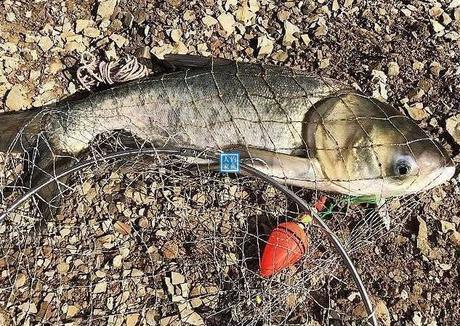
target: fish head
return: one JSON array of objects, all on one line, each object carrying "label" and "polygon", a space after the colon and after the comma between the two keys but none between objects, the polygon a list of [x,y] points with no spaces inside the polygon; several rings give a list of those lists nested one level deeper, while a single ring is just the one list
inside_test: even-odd
[{"label": "fish head", "polygon": [[315,147],[315,154],[321,168],[325,181],[332,185],[332,190],[355,196],[372,196],[383,198],[406,195],[430,189],[452,178],[455,172],[455,166],[445,149],[425,133],[415,122],[386,103],[357,94],[343,94],[328,99],[319,104],[307,124],[314,127],[308,131],[310,141],[309,145]]}]

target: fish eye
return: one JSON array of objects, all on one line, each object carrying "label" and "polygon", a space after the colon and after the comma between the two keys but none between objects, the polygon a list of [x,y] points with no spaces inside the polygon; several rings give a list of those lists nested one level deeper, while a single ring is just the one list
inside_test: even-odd
[{"label": "fish eye", "polygon": [[408,175],[411,173],[412,169],[412,158],[408,157],[404,157],[397,160],[394,165],[394,172],[395,176],[399,177],[403,177]]}]

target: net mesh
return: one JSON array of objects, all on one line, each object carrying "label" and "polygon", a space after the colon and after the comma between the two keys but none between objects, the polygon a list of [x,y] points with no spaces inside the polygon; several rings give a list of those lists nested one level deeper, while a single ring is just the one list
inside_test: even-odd
[{"label": "net mesh", "polygon": [[[0,301],[16,323],[46,323],[79,322],[95,324],[120,323],[128,320],[151,324],[158,322],[165,324],[182,323],[196,325],[244,324],[251,325],[274,324],[301,324],[317,320],[355,320],[350,311],[331,303],[324,291],[329,288],[333,279],[356,291],[356,286],[343,270],[342,260],[320,229],[314,225],[307,226],[308,247],[300,262],[267,279],[259,275],[259,259],[269,234],[278,224],[299,216],[303,212],[281,192],[253,176],[225,175],[206,169],[182,157],[167,155],[138,155],[127,158],[103,161],[72,174],[63,190],[57,216],[44,218],[40,212],[41,200],[35,196],[9,214],[0,226],[2,267]],[[387,231],[381,217],[362,208],[348,205],[348,201],[339,199],[332,213],[324,217],[328,225],[337,235],[351,254],[372,244]],[[302,190],[301,196],[314,203],[320,193]],[[16,197],[13,193],[3,204],[4,208]],[[94,159],[93,152],[86,159]]]}]

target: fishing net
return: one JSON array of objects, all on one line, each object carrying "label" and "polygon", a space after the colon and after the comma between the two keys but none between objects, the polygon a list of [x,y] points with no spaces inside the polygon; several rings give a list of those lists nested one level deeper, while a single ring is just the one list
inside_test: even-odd
[{"label": "fishing net", "polygon": [[[69,176],[55,217],[44,217],[41,211],[43,204],[38,196],[33,196],[8,214],[0,225],[1,277],[0,303],[15,323],[22,324],[41,322],[54,324],[70,322],[100,324],[139,323],[153,325],[185,324],[198,325],[245,324],[250,325],[324,323],[336,321],[366,320],[366,314],[356,317],[337,303],[358,290],[345,270],[343,261],[321,228],[314,224],[307,225],[308,247],[301,261],[270,278],[262,278],[259,274],[259,259],[271,230],[281,223],[297,217],[303,213],[302,209],[273,186],[255,177],[215,172],[178,155],[140,153],[106,160],[103,153],[93,151],[84,161],[95,163],[78,169]],[[370,213],[339,198],[331,214],[323,214],[326,222],[351,255],[374,242],[387,231],[379,214]],[[312,204],[318,198],[319,192],[302,191],[298,194]],[[3,201],[4,208],[28,189],[19,189]],[[355,307],[360,301],[358,296],[349,307]],[[347,295],[333,292],[345,288]]]},{"label": "fishing net", "polygon": [[[350,196],[328,196],[327,208],[318,215],[329,231],[316,222],[306,223],[308,246],[299,262],[268,278],[259,275],[259,262],[270,232],[281,223],[294,220],[306,212],[304,208],[283,190],[255,174],[218,173],[211,162],[202,163],[207,152],[155,149],[155,145],[134,139],[121,133],[109,133],[94,141],[85,153],[77,158],[59,156],[46,147],[46,139],[37,140],[35,151],[28,150],[21,154],[5,153],[0,155],[1,207],[2,219],[0,225],[0,318],[22,325],[41,323],[46,324],[139,325],[293,325],[368,322],[369,318],[357,293],[362,290],[348,271],[343,258],[331,240],[332,234],[352,258],[364,250],[370,250],[377,240],[389,230],[395,230],[402,220],[398,218],[387,220],[371,207],[352,205]],[[42,166],[35,166],[35,158],[42,151],[47,151],[54,168],[39,172],[42,189],[34,182],[34,170],[43,170]],[[318,191],[293,188],[297,195],[311,205],[327,194]],[[403,205],[397,205],[398,217],[407,215],[400,209],[412,211],[418,203],[408,199]],[[42,190],[52,185],[60,189],[53,198],[42,197]],[[56,167],[63,159],[74,161],[66,170]],[[28,136],[19,134],[15,142],[31,143]],[[393,205],[388,205],[388,216],[396,216]],[[133,62],[135,73],[143,73]],[[110,75],[110,67],[105,67],[106,74]],[[108,78],[99,76],[102,82]]]}]

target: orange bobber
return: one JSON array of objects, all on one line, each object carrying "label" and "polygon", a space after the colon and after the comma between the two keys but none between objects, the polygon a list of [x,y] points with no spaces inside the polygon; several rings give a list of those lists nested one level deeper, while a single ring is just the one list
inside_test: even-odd
[{"label": "orange bobber", "polygon": [[287,222],[280,224],[273,230],[263,251],[260,263],[260,275],[263,277],[269,277],[283,269],[296,263],[306,251],[308,242],[308,238],[304,230],[300,224],[296,222]]}]

